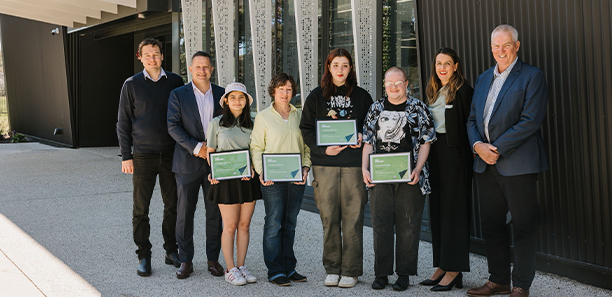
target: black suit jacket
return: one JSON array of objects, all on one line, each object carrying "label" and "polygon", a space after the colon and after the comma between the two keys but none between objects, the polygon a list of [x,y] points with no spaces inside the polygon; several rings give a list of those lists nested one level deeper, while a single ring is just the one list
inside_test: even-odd
[{"label": "black suit jacket", "polygon": [[[203,166],[207,165],[207,161],[194,155],[193,152],[198,143],[207,140],[200,116],[193,88],[193,83],[175,89],[171,92],[168,104],[168,111],[167,115],[168,131],[171,136],[176,142],[173,160],[172,171],[181,174],[187,174],[196,173]],[[213,116],[218,115],[222,109],[218,102],[225,92],[224,88],[211,84],[214,105]],[[207,149],[203,146],[202,149]]]},{"label": "black suit jacket", "polygon": [[457,91],[455,98],[452,103],[446,106],[445,113],[446,143],[448,147],[458,147],[462,146],[469,147],[469,141],[466,124],[470,113],[472,98],[474,92],[473,88],[466,83],[464,83]]}]

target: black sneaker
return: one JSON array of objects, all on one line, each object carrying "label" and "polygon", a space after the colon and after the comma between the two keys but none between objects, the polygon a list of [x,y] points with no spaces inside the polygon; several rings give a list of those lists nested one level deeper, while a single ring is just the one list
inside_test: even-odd
[{"label": "black sneaker", "polygon": [[289,280],[296,282],[305,282],[307,281],[307,277],[300,274],[296,272],[295,272],[289,276]]},{"label": "black sneaker", "polygon": [[279,286],[289,286],[291,285],[290,281],[287,277],[283,276],[280,276],[276,278],[275,279],[270,281],[272,283]]},{"label": "black sneaker", "polygon": [[384,289],[388,283],[388,279],[387,276],[382,276],[384,277],[376,277],[373,283],[372,284],[372,289],[381,290],[379,289]]},{"label": "black sneaker", "polygon": [[407,289],[409,285],[409,277],[407,276],[399,276],[394,285],[392,286],[393,290],[399,291],[403,291]]}]

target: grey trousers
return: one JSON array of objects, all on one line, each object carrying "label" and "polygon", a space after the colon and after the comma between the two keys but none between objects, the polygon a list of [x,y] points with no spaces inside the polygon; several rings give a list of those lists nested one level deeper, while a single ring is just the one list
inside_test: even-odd
[{"label": "grey trousers", "polygon": [[395,250],[396,270],[397,275],[416,275],[417,271],[420,230],[425,198],[418,185],[410,185],[406,183],[392,183],[388,184],[378,184],[370,189],[370,210],[372,221],[375,258],[375,276],[385,276],[393,274],[394,256],[394,229],[396,234]]},{"label": "grey trousers", "polygon": [[367,201],[367,197],[360,167],[339,167],[313,166],[314,179],[312,183],[316,205],[319,210],[324,232],[323,264],[327,274],[338,274],[344,276],[357,277],[363,275],[363,230],[364,208]]}]

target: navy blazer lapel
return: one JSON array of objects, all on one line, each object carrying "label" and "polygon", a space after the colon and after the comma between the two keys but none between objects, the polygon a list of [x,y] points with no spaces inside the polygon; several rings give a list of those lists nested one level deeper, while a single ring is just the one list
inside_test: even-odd
[{"label": "navy blazer lapel", "polygon": [[491,115],[492,118],[493,116],[500,105],[502,100],[504,99],[505,95],[512,85],[518,76],[520,71],[522,67],[522,62],[519,58],[508,76],[505,81],[498,95],[493,108]]},{"label": "navy blazer lapel", "polygon": [[[199,112],[199,110],[194,92],[192,83],[189,83],[185,88],[186,107],[187,106],[189,110],[188,111],[184,111],[184,114],[188,114],[191,113],[193,117],[197,120],[196,126],[197,130],[201,131],[203,130],[202,121]],[[185,117],[184,120],[186,120]]]}]

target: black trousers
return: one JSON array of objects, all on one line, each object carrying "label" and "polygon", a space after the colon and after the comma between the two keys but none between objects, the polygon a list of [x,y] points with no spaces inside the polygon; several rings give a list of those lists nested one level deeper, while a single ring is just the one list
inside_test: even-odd
[{"label": "black trousers", "polygon": [[[535,276],[535,258],[537,245],[538,217],[539,212],[536,197],[536,190],[537,174],[530,174],[514,176],[502,176],[497,170],[495,166],[487,166],[485,172],[475,174],[477,183],[477,189],[480,202],[481,224],[486,245],[488,266],[490,274],[489,280],[495,283],[506,285],[510,284],[511,278],[513,286],[529,289]],[[511,275],[510,229],[507,223],[507,214],[510,210],[512,227],[512,236],[514,243],[514,268]]]},{"label": "black trousers", "polygon": [[206,252],[208,261],[218,261],[221,247],[222,219],[218,205],[213,202],[206,199],[210,185],[208,178],[210,171],[209,164],[204,164],[199,171],[193,174],[176,174],[176,180],[178,191],[178,205],[177,209],[178,213],[176,224],[176,238],[179,248],[179,256],[182,262],[192,262],[194,255],[194,245],[193,241],[194,223],[194,216],[199,195],[200,187],[203,191],[206,214]]},{"label": "black trousers", "polygon": [[[372,221],[375,259],[374,264],[375,276],[380,277],[393,274],[394,256],[397,276],[417,275],[418,253],[422,217],[425,199],[418,184],[413,186],[404,182],[402,183],[377,184],[369,190],[370,196],[370,208]],[[394,230],[395,234],[395,254],[394,251]]]},{"label": "black trousers", "polygon": [[173,153],[153,153],[133,154],[133,161],[134,168],[133,177],[133,235],[134,241],[137,246],[136,253],[139,259],[151,257],[151,243],[149,240],[150,232],[149,215],[149,207],[156,181],[158,174],[164,208],[162,227],[162,233],[164,240],[163,246],[167,253],[176,253],[178,248],[175,237],[175,228],[177,216],[177,188],[174,174],[172,171],[172,165]]},{"label": "black trousers", "polygon": [[470,271],[469,262],[470,229],[471,217],[472,171],[473,156],[469,147],[448,147],[445,134],[437,133],[438,140],[432,144],[429,156],[431,193],[429,197],[430,225],[431,223],[433,255],[433,267],[439,267],[445,271]]}]

